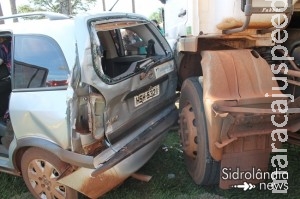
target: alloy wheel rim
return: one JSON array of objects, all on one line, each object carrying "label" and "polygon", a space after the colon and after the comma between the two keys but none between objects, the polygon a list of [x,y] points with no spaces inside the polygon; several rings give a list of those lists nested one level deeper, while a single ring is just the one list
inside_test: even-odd
[{"label": "alloy wheel rim", "polygon": [[31,185],[34,191],[40,198],[47,199],[62,199],[66,198],[66,187],[57,182],[57,178],[61,175],[59,171],[50,163],[44,160],[38,159],[36,159],[31,161],[28,167],[28,177]]}]

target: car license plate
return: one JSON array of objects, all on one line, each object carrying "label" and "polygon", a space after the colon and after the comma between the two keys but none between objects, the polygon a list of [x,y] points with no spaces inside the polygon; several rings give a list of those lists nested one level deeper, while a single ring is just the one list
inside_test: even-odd
[{"label": "car license plate", "polygon": [[134,101],[135,107],[137,107],[148,101],[153,98],[159,95],[160,94],[160,90],[159,85],[157,85],[153,87],[149,87],[151,88],[145,92],[141,93],[138,95],[134,96]]}]

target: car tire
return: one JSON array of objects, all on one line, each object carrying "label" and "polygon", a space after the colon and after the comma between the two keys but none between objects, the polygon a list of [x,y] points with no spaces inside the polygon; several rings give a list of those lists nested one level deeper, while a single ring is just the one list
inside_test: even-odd
[{"label": "car tire", "polygon": [[219,183],[220,167],[220,162],[215,161],[211,156],[209,151],[208,142],[208,137],[206,123],[206,119],[204,110],[203,99],[203,90],[201,86],[197,77],[192,77],[185,80],[182,86],[181,91],[179,103],[180,116],[179,119],[179,130],[184,153],[184,157],[188,172],[194,180],[196,184],[201,185],[211,185]]},{"label": "car tire", "polygon": [[29,148],[22,157],[21,168],[22,175],[27,187],[35,198],[45,198],[50,199],[55,198],[74,199],[78,199],[78,193],[74,190],[68,187],[57,182],[56,179],[65,171],[69,164],[64,163],[57,157],[53,154],[49,152],[39,148]]}]

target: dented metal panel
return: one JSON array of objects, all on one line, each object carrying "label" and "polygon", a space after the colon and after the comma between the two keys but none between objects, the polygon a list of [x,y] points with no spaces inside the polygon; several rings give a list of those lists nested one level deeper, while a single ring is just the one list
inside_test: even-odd
[{"label": "dented metal panel", "polygon": [[[126,15],[114,15],[114,18],[106,17],[105,18],[99,15],[91,15],[76,21],[76,26],[80,27],[84,24],[89,26],[90,31],[87,29],[76,33],[76,37],[78,42],[78,58],[81,68],[81,81],[91,86],[101,94],[106,107],[102,107],[103,112],[103,116],[93,114],[94,108],[93,102],[91,102],[91,108],[88,112],[90,120],[95,119],[97,120],[89,123],[89,131],[93,133],[95,139],[100,139],[104,134],[109,141],[113,142],[123,136],[126,137],[130,135],[128,130],[134,127],[135,123],[142,122],[153,115],[160,105],[174,97],[176,87],[177,77],[175,71],[175,64],[173,60],[170,47],[158,30],[147,20],[137,15],[134,17]],[[101,52],[101,37],[98,36],[99,32],[108,31],[107,28],[116,26],[117,28],[125,25],[130,20],[129,26],[142,34],[146,41],[154,40],[156,47],[156,59],[153,65],[143,73],[137,66],[135,72],[114,78],[108,77],[103,70],[104,57]],[[137,107],[135,105],[135,97],[156,86],[159,87],[159,95],[146,102],[145,101]],[[108,46],[114,46],[113,41],[106,40]],[[139,57],[140,61],[147,59],[145,54]],[[132,61],[129,67],[134,66],[136,61]],[[111,48],[106,48],[107,53]],[[115,57],[116,58],[125,58],[120,56]],[[89,99],[92,96],[85,96]]]},{"label": "dented metal panel", "polygon": [[[204,103],[207,120],[208,133],[209,139],[210,152],[215,160],[221,160],[222,156],[222,148],[228,144],[235,141],[237,137],[249,136],[252,134],[261,134],[270,133],[275,127],[271,128],[271,122],[270,118],[271,112],[271,104],[275,98],[269,97],[275,94],[285,97],[279,90],[271,89],[278,86],[276,81],[272,80],[273,75],[267,62],[259,56],[258,57],[250,50],[222,50],[218,51],[203,51],[202,55],[203,83]],[[249,109],[253,111],[253,116],[245,114],[237,114],[233,115],[229,113],[231,109],[233,113],[233,108],[242,110]],[[257,110],[263,108],[269,110],[269,120],[263,119],[268,117],[261,114]],[[224,107],[228,106],[227,111],[223,112],[219,112],[215,109],[217,104]],[[294,130],[299,128],[296,122],[291,122],[291,128]],[[261,123],[257,126],[253,124]],[[265,124],[259,122],[265,121]]]},{"label": "dented metal panel", "polygon": [[10,104],[10,116],[13,126],[15,134],[18,138],[37,136],[56,143],[65,149],[70,148],[70,134],[65,132],[69,132],[67,109],[67,103],[69,94],[66,89],[61,90],[44,91],[34,92],[15,92],[11,95]]},{"label": "dented metal panel", "polygon": [[[101,173],[94,177],[91,175],[94,170],[85,168],[79,168],[75,171],[69,175],[59,180],[59,182],[68,186],[86,195],[91,198],[96,198],[104,194],[112,189],[121,183],[133,173],[137,170],[149,160],[155,152],[158,147],[159,147],[164,136],[161,136],[152,142],[146,145],[138,151],[130,156],[126,159],[121,162],[117,165],[103,173]],[[81,179],[79,180],[73,180],[75,179]]]}]

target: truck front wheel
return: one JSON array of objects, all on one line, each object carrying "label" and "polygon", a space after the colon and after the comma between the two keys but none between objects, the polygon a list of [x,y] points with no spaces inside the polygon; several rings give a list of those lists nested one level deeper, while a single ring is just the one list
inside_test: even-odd
[{"label": "truck front wheel", "polygon": [[180,114],[179,121],[179,126],[180,136],[183,148],[185,162],[189,173],[197,185],[208,185],[217,184],[219,180],[220,164],[219,162],[214,161],[209,152],[205,113],[203,103],[203,91],[202,87],[199,82],[197,77],[192,77],[185,80],[182,86],[181,91],[179,103]]}]

